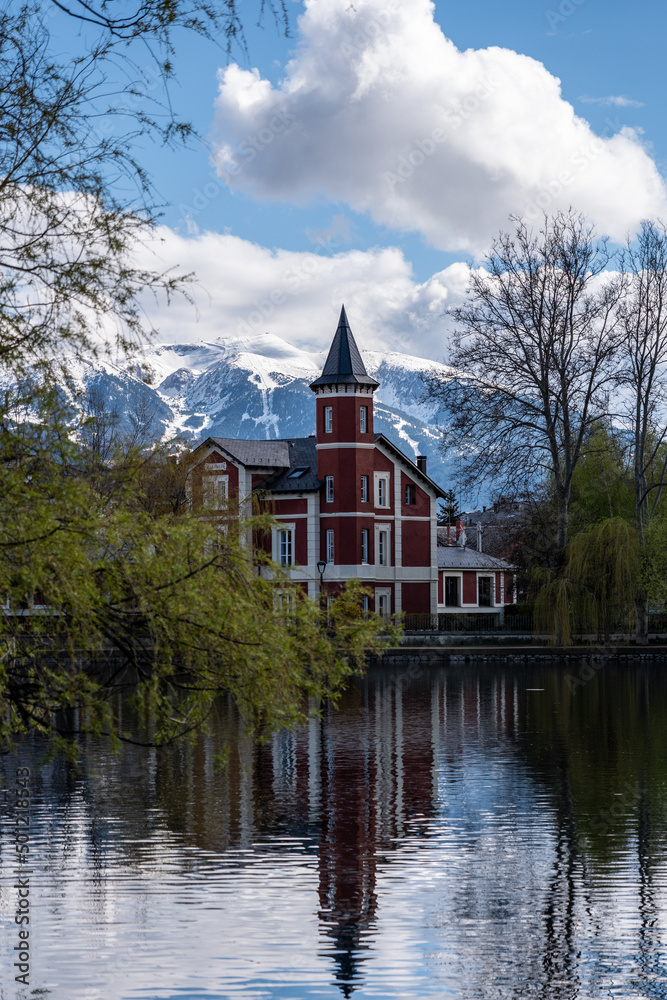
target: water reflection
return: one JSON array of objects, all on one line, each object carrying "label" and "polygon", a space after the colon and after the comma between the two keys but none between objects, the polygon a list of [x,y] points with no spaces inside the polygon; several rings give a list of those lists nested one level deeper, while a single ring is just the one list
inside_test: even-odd
[{"label": "water reflection", "polygon": [[[34,774],[33,856],[37,882],[34,985],[57,997],[164,998],[173,996],[282,998],[347,997],[667,997],[665,938],[667,873],[667,675],[652,665],[605,666],[586,685],[575,686],[562,666],[509,667],[500,663],[459,668],[405,663],[375,667],[351,689],[341,706],[297,733],[282,733],[259,747],[244,733],[230,704],[223,704],[212,733],[194,744],[158,752],[129,747],[117,761],[100,742],[87,741],[84,770],[74,777],[60,760],[45,765]],[[0,909],[9,920],[13,911],[9,826],[2,825]],[[41,747],[28,741],[1,762],[9,783],[18,759],[36,764]],[[9,937],[0,942],[0,960],[11,968]],[[227,765],[220,771],[214,763],[227,747]],[[3,978],[1,1000],[15,996]]]}]

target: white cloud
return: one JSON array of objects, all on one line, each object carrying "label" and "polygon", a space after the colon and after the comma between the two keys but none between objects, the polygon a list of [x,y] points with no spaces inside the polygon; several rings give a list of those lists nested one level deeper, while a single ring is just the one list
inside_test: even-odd
[{"label": "white cloud", "polygon": [[435,247],[480,252],[513,212],[538,218],[542,211],[575,205],[614,238],[623,238],[642,218],[667,214],[666,186],[635,132],[627,128],[601,139],[561,96],[560,82],[536,60],[499,47],[460,52],[435,23],[430,0],[316,0],[308,0],[299,24],[300,41],[280,87],[233,64],[221,72],[215,127],[215,161],[218,172],[232,186],[258,197],[302,203],[324,196],[352,207],[397,230],[421,232]]},{"label": "white cloud", "polygon": [[177,296],[167,308],[147,300],[145,310],[158,329],[161,343],[188,343],[214,340],[220,337],[252,337],[270,331],[294,346],[310,349],[328,349],[343,301],[360,348],[371,350],[393,350],[443,360],[447,346],[447,307],[463,301],[469,272],[466,264],[454,264],[421,283],[415,281],[410,264],[396,247],[365,251],[353,250],[328,254],[270,249],[232,235],[209,232],[182,236],[163,226],[158,235],[163,242],[142,248],[139,263],[152,268],[173,268],[196,273],[197,282],[192,289],[196,306]]},{"label": "white cloud", "polygon": [[644,106],[644,103],[621,95],[617,96],[595,97],[583,96],[579,98],[583,103],[596,104],[603,106],[610,106],[628,108],[640,108]]}]

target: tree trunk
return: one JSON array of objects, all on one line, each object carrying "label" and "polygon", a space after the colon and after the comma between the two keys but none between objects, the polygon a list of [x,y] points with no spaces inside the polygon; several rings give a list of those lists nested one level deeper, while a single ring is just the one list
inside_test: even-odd
[{"label": "tree trunk", "polygon": [[648,641],[649,615],[648,610],[648,597],[645,595],[637,595],[635,602],[636,610],[636,627],[635,640],[638,645],[646,645]]},{"label": "tree trunk", "polygon": [[555,568],[559,568],[563,561],[568,540],[569,516],[569,494],[559,491],[557,493],[557,525],[556,548],[554,555]]}]

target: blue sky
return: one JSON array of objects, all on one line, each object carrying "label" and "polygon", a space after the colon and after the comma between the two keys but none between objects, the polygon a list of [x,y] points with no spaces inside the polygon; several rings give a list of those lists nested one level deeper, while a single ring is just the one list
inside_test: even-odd
[{"label": "blue sky", "polygon": [[[144,154],[164,206],[164,261],[197,269],[200,281],[199,326],[193,326],[180,310],[157,318],[168,340],[187,327],[187,340],[271,332],[302,346],[319,347],[327,341],[339,297],[352,304],[352,328],[368,330],[368,347],[385,346],[441,359],[446,356],[446,307],[457,301],[465,285],[465,261],[479,258],[511,211],[530,218],[572,203],[591,217],[602,231],[619,240],[645,216],[667,215],[667,149],[662,102],[666,81],[664,50],[667,8],[655,0],[634,6],[614,0],[562,0],[555,2],[477,0],[464,4],[439,1],[432,12],[427,0],[313,0],[307,6],[290,1],[291,37],[285,40],[267,15],[260,29],[247,17],[248,53],[235,52],[238,72],[216,45],[184,35],[178,38],[172,103],[209,141],[172,154],[149,146]],[[305,263],[318,273],[287,281]],[[327,259],[326,268],[310,262],[313,252]],[[236,290],[220,290],[226,279]],[[286,117],[276,124],[276,108]]]}]

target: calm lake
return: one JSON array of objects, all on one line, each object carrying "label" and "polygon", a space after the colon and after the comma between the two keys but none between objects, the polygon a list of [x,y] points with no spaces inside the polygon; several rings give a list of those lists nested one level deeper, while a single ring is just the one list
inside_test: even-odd
[{"label": "calm lake", "polygon": [[[194,745],[157,751],[128,747],[115,759],[104,742],[86,741],[83,769],[73,776],[61,760],[39,766],[43,748],[29,739],[1,758],[4,798],[0,831],[1,999],[52,997],[56,1000],[167,1000],[365,998],[667,998],[667,665],[606,665],[577,677],[580,666],[483,664],[444,667],[406,662],[373,668],[351,688],[340,707],[296,733],[283,733],[259,748],[240,730],[233,708],[223,705],[212,733]],[[17,906],[14,797],[17,768],[30,768],[30,985],[14,982]],[[230,754],[222,770],[214,760],[227,746]]]}]

